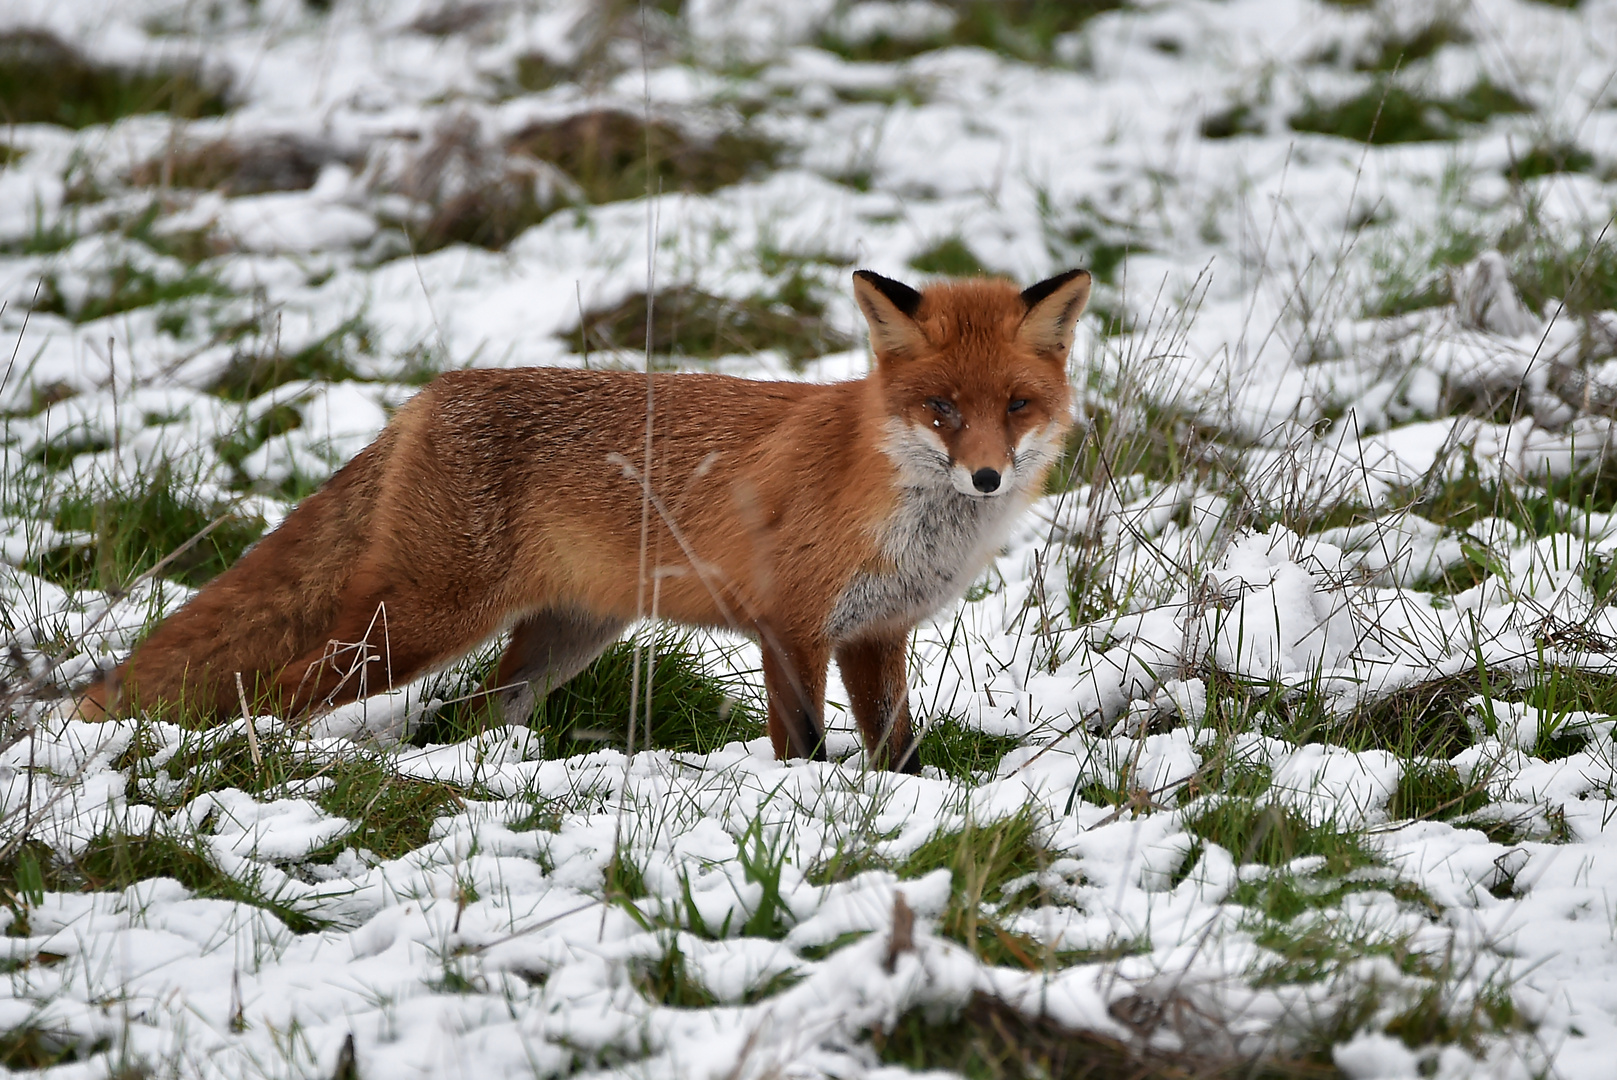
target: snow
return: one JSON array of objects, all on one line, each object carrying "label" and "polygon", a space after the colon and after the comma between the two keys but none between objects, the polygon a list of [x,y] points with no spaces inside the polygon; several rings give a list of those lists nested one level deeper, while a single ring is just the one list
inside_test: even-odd
[{"label": "snow", "polygon": [[[1324,889],[1320,860],[1256,867],[1188,828],[1223,720],[1208,670],[1293,701],[1310,692],[1334,715],[1435,677],[1522,677],[1548,664],[1617,672],[1617,618],[1590,584],[1617,555],[1612,515],[1554,503],[1561,526],[1536,537],[1494,508],[1461,530],[1431,521],[1409,493],[1443,480],[1566,477],[1612,455],[1617,311],[1580,316],[1522,299],[1503,254],[1480,247],[1443,281],[1454,302],[1378,318],[1366,312],[1389,268],[1418,264],[1451,234],[1486,231],[1522,212],[1566,243],[1608,236],[1617,202],[1616,2],[1333,5],[1315,0],[1155,0],[1096,16],[1037,66],[978,48],[946,48],[887,63],[847,61],[817,43],[930,39],[957,23],[949,3],[686,0],[676,49],[619,37],[614,77],[523,93],[508,74],[527,52],[567,65],[585,51],[592,5],[579,0],[494,5],[447,36],[419,30],[437,3],[250,1],[15,0],[0,11],[0,30],[46,27],[107,62],[195,58],[231,79],[231,113],[188,125],[153,114],[81,130],[16,124],[0,140],[24,153],[0,166],[0,339],[15,346],[0,377],[0,632],[17,675],[50,687],[86,681],[192,591],[170,580],[140,581],[121,596],[69,591],[37,575],[39,554],[96,538],[28,509],[40,490],[104,491],[170,462],[191,494],[279,521],[281,484],[321,481],[376,436],[426,366],[583,365],[570,340],[580,316],[645,290],[650,230],[656,281],[741,300],[779,285],[764,252],[800,254],[836,331],[861,337],[845,274],[854,264],[912,281],[911,259],[956,236],[988,267],[1024,281],[1126,251],[1096,295],[1134,327],[1112,336],[1093,318],[1079,332],[1083,405],[1125,417],[1151,409],[1220,433],[1209,462],[1232,481],[1122,474],[1040,500],[971,598],[916,630],[910,671],[915,712],[1020,742],[975,781],[868,774],[833,672],[830,763],[775,763],[764,739],[702,755],[604,750],[555,761],[526,729],[422,748],[399,741],[436,705],[423,685],[330,712],[292,734],[270,717],[191,734],[160,722],[87,724],[42,706],[0,747],[0,845],[23,836],[68,859],[106,833],[174,838],[267,903],[205,897],[167,877],[110,892],[5,894],[0,1027],[53,1031],[87,1055],[46,1074],[87,1077],[134,1059],[189,1077],[330,1076],[349,1038],[362,1076],[888,1076],[868,1037],[914,1008],[941,1019],[981,990],[1064,1024],[1172,1050],[1193,1041],[1194,1027],[1129,1028],[1113,1008],[1137,996],[1209,1022],[1237,1053],[1271,1052],[1370,987],[1374,1013],[1330,1051],[1348,1077],[1607,1077],[1617,1029],[1617,723],[1603,714],[1473,697],[1473,744],[1448,762],[1490,800],[1470,822],[1396,819],[1389,804],[1408,763],[1393,753],[1244,732],[1228,751],[1269,771],[1269,797],[1311,822],[1361,830],[1386,864],[1308,918],[1368,943],[1321,982],[1259,978],[1276,959],[1237,893],[1279,875]],[[558,210],[496,252],[458,244],[412,257],[394,224],[421,209],[411,172],[448,133],[471,133],[453,193],[508,166],[541,204],[568,202],[573,182],[540,162],[505,163],[499,143],[527,124],[595,107],[651,112],[706,133],[751,123],[789,148],[775,168],[713,191]],[[420,849],[385,860],[351,841],[359,822],[322,810],[323,774],[257,795],[226,786],[169,807],[182,786],[160,766],[223,747],[248,727],[276,751],[316,765],[372,756],[397,778],[446,782],[464,793]],[[1006,924],[1046,946],[1097,957],[1035,972],[988,965],[939,929],[956,882],[946,868],[903,880],[890,870],[937,833],[1028,812],[1050,861],[1030,879],[1048,898]],[[1429,93],[1461,94],[1482,75],[1534,103],[1442,142],[1374,146],[1287,128],[1292,111],[1372,85],[1351,61],[1440,14],[1460,19],[1470,37],[1415,65]],[[332,150],[311,188],[238,195],[134,188],[130,170],[171,145],[302,134]],[[1411,1046],[1383,1029],[1433,983],[1388,958],[1394,944],[1447,968],[1455,1008],[1502,994],[1522,1020],[1456,1043]],[[291,380],[243,402],[209,391],[236,359],[342,343],[351,378]],[[777,351],[721,358],[711,368],[762,378],[857,378],[868,363],[858,348],[792,368]],[[1502,172],[1545,131],[1576,140],[1596,165],[1510,185]],[[634,980],[675,948],[716,1005],[686,1008],[651,1001]],[[74,320],[130,274],[169,290],[206,277],[204,294]],[[204,234],[214,252],[192,267],[128,227],[151,204],[157,241]],[[297,417],[240,458],[241,493],[218,446],[289,409]],[[706,659],[734,678],[755,680],[756,648],[715,638]],[[810,869],[863,844],[878,867],[818,885]],[[1226,140],[1201,136],[1204,117],[1246,104],[1257,130]],[[1310,530],[1291,510],[1342,503],[1386,512]],[[646,896],[608,899],[605,880],[619,857],[641,871]],[[742,933],[772,900],[751,865],[779,860],[774,926]],[[1485,562],[1489,572],[1463,592],[1426,591],[1446,570]],[[917,914],[912,948],[889,956],[897,895]],[[1585,734],[1584,748],[1549,761],[1536,752],[1551,730]],[[1065,599],[1076,567],[1102,613],[1075,613]],[[1515,844],[1467,824],[1532,822]],[[1121,810],[1090,800],[1090,786],[1126,788]],[[1520,399],[1507,417],[1455,401]],[[53,473],[41,454],[82,448]],[[138,737],[155,774],[127,763]],[[58,225],[70,243],[31,239]]]}]

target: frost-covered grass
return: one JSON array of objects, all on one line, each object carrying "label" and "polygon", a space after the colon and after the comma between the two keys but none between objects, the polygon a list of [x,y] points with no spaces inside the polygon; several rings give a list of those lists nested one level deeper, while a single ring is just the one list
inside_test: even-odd
[{"label": "frost-covered grass", "polygon": [[[1434,3],[721,0],[502,3],[22,0],[0,16],[0,1065],[64,1076],[893,1076],[928,1068],[974,1076],[1606,1077],[1617,1029],[1617,454],[1617,53],[1612,0]],[[354,455],[418,387],[447,368],[536,364],[711,370],[762,378],[837,379],[867,370],[847,275],[860,265],[909,281],[990,271],[1026,281],[1082,265],[1098,283],[1074,365],[1078,426],[1044,499],[966,600],[916,631],[911,704],[925,731],[918,779],[868,772],[833,672],[829,765],[775,763],[761,734],[759,656],[747,641],[645,625],[517,727],[493,727],[474,700],[493,647],[406,690],[294,725],[258,715],[200,731],[185,710],[94,725],[64,719],[62,703]]]}]

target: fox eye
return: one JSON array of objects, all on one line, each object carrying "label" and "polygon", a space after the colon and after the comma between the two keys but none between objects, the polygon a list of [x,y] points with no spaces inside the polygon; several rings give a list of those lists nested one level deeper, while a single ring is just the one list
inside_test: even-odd
[{"label": "fox eye", "polygon": [[1014,413],[1023,409],[1030,403],[1025,399],[1018,398],[1011,401],[1008,406],[1008,411]]},{"label": "fox eye", "polygon": [[949,401],[942,398],[935,397],[927,399],[926,405],[942,420],[952,420],[956,415],[955,406]]}]

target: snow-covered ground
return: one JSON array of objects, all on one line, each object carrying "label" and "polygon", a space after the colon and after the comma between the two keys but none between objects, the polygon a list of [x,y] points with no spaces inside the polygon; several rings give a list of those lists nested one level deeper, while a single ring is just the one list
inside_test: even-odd
[{"label": "snow-covered ground", "polygon": [[[1617,692],[1617,619],[1610,609],[1617,530],[1609,469],[1617,404],[1617,43],[1617,2],[1141,0],[1046,38],[1014,28],[1000,47],[919,47],[977,18],[1062,15],[1065,4],[707,0],[638,5],[583,1],[10,0],[0,10],[0,64],[19,51],[17,30],[46,31],[98,63],[190,70],[228,106],[194,121],[153,112],[80,128],[24,122],[0,130],[0,618],[15,687],[64,688],[111,664],[186,586],[158,577],[115,597],[47,579],[42,554],[97,545],[96,528],[56,508],[145,482],[166,463],[194,504],[269,522],[369,441],[427,374],[451,367],[643,362],[636,352],[579,353],[579,321],[656,289],[810,318],[825,341],[863,341],[847,273],[858,265],[913,282],[955,257],[1024,282],[1087,265],[1101,282],[1077,350],[1085,445],[1070,489],[1043,499],[970,599],[916,632],[911,699],[921,717],[1018,742],[975,774],[867,774],[833,672],[833,764],[778,764],[762,739],[703,754],[606,750],[559,759],[525,729],[423,747],[404,740],[432,706],[429,687],[339,710],[294,733],[261,718],[253,746],[303,769],[284,785],[187,787],[182,767],[242,741],[247,721],[199,736],[162,723],[64,721],[48,701],[15,702],[0,756],[0,1031],[29,1032],[63,1078],[139,1064],[158,1076],[330,1076],[347,1053],[361,1076],[897,1076],[873,1037],[912,1012],[942,1020],[980,991],[1067,1026],[1150,1047],[1241,1057],[1313,1051],[1353,1077],[1608,1077],[1617,1036]],[[648,199],[605,194],[553,152],[569,118],[601,108],[666,125],[696,148],[774,147]],[[249,899],[202,898],[170,876],[104,892],[38,889],[36,851],[67,865],[114,835],[179,837]],[[321,803],[343,761],[456,790],[420,848],[390,859],[340,842],[362,825]],[[989,895],[926,845],[1023,815],[1038,867]],[[769,378],[836,379],[865,371],[863,348],[820,356],[777,340],[682,365]],[[1450,744],[1366,737],[1363,717],[1446,711]],[[465,204],[516,222],[506,243],[444,243],[432,230]],[[752,646],[703,638],[713,677],[756,694]],[[988,954],[949,917],[963,902],[1021,946]],[[1343,864],[1326,840],[1258,858],[1271,828],[1334,836],[1361,854]],[[1218,843],[1208,821],[1233,804],[1260,819],[1242,851]],[[1449,136],[1373,143],[1308,129],[1354,126]],[[673,1000],[645,972],[677,969],[703,1000]],[[895,894],[917,915],[910,949],[895,948]],[[241,375],[275,356],[308,366],[283,379]],[[1367,118],[1323,115],[1357,96]]]}]

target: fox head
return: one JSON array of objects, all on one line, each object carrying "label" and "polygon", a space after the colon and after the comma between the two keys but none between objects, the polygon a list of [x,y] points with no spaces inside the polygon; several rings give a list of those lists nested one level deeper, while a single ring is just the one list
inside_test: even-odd
[{"label": "fox head", "polygon": [[944,479],[964,496],[991,498],[1035,488],[1056,458],[1070,420],[1070,392],[1066,370],[1077,321],[1089,298],[1092,277],[1083,270],[1068,271],[1020,291],[1007,280],[983,279],[939,283],[920,291],[863,269],[854,273],[854,295],[869,325],[876,366],[874,379],[888,412],[886,452],[898,464],[907,484]]}]

